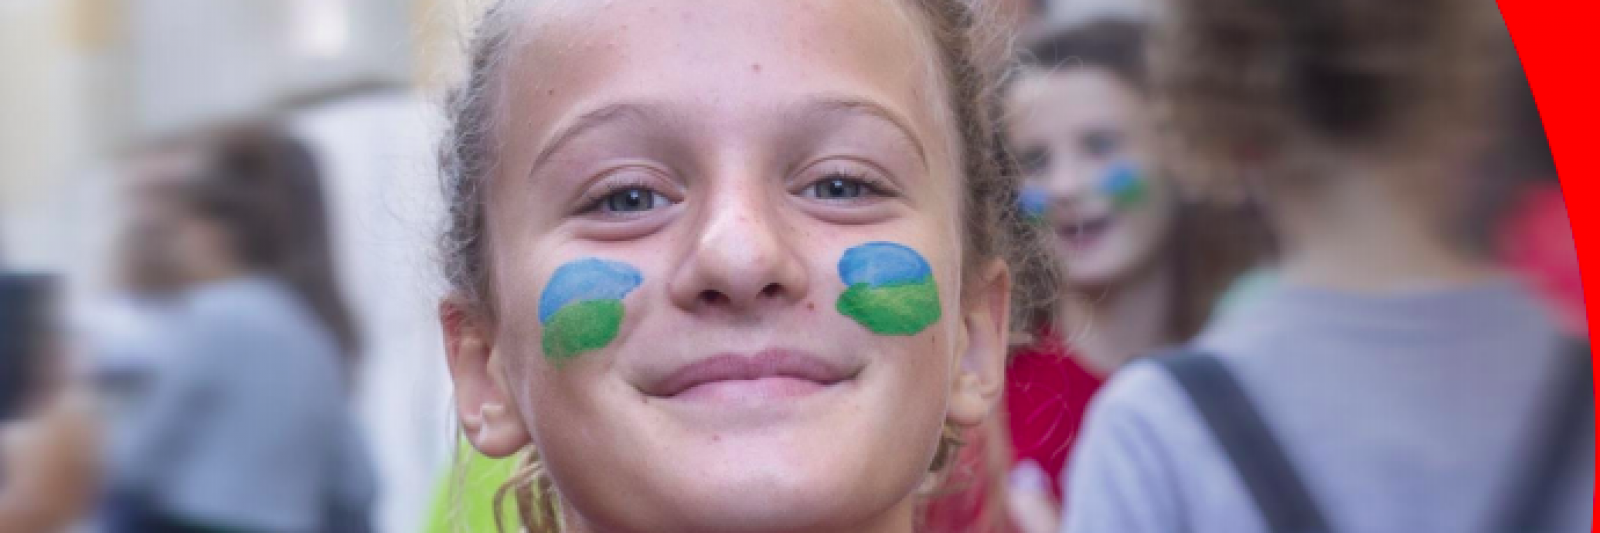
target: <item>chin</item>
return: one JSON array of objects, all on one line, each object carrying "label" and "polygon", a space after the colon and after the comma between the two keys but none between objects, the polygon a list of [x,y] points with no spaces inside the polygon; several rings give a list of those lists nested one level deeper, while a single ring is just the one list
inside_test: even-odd
[{"label": "chin", "polygon": [[1115,286],[1127,279],[1136,269],[1137,262],[1133,256],[1138,254],[1126,253],[1126,249],[1119,249],[1108,246],[1085,253],[1062,249],[1062,255],[1068,259],[1064,261],[1067,281],[1074,287],[1091,289]]},{"label": "chin", "polygon": [[[822,472],[801,472],[728,462],[725,467],[702,472],[698,475],[685,471],[674,476],[675,480],[656,480],[664,486],[673,486],[676,490],[656,492],[658,499],[647,506],[655,509],[635,509],[633,524],[597,524],[596,530],[702,533],[777,533],[803,531],[848,531],[856,524],[868,521],[886,505],[851,495],[853,488],[842,482],[848,479],[860,480],[852,476],[840,476],[834,479]],[[616,505],[633,506],[643,502],[617,500],[633,498],[642,492],[639,487],[618,487],[602,502],[591,503],[606,506]],[[618,516],[623,513],[601,511],[595,515]],[[692,479],[683,478],[684,473],[691,475]]]},{"label": "chin", "polygon": [[703,502],[682,508],[686,513],[683,531],[745,533],[799,531],[823,531],[846,530],[849,523],[864,521],[869,513],[859,508],[852,508],[852,503],[841,498],[842,492],[823,490],[819,487],[775,486],[756,487],[738,485],[729,485],[727,491],[717,491],[716,502]]},{"label": "chin", "polygon": [[1116,285],[1124,278],[1127,270],[1119,265],[1107,265],[1089,261],[1072,262],[1067,265],[1067,279],[1071,285],[1080,288],[1102,288]]}]

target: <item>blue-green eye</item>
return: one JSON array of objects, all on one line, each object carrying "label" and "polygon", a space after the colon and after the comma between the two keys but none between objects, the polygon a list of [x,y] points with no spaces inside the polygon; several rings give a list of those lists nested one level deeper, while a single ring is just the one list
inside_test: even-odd
[{"label": "blue-green eye", "polygon": [[1016,159],[1018,165],[1023,174],[1027,176],[1036,176],[1044,174],[1048,170],[1050,163],[1050,155],[1048,150],[1040,148],[1029,148],[1018,153]]},{"label": "blue-green eye", "polygon": [[616,191],[606,195],[599,201],[599,207],[606,212],[621,213],[635,213],[648,211],[671,204],[671,200],[649,188],[633,187]]},{"label": "blue-green eye", "polygon": [[1084,153],[1092,157],[1104,159],[1114,155],[1122,150],[1124,136],[1122,132],[1112,129],[1097,129],[1084,133],[1081,139],[1081,143]]},{"label": "blue-green eye", "polygon": [[868,186],[859,180],[843,177],[831,177],[817,182],[808,187],[806,194],[815,198],[825,200],[845,200],[861,198],[870,192]]}]

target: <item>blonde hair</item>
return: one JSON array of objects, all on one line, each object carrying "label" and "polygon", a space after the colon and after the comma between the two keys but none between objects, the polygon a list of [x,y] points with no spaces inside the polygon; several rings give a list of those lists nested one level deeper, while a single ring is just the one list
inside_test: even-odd
[{"label": "blonde hair", "polygon": [[[1017,209],[1018,176],[1004,158],[994,120],[999,80],[1006,67],[1010,43],[1005,27],[991,21],[995,15],[979,0],[905,0],[913,6],[936,49],[930,60],[947,87],[948,110],[957,134],[964,187],[963,272],[972,274],[982,263],[999,257],[1010,265],[1013,283],[1011,323],[1019,333],[1051,319],[1061,277],[1056,263],[1045,252],[1043,236]],[[440,241],[444,272],[455,296],[486,318],[495,315],[489,297],[493,274],[488,270],[483,191],[495,165],[497,145],[492,134],[497,83],[508,51],[517,45],[521,0],[500,0],[490,7],[477,26],[468,47],[469,66],[465,81],[447,96],[448,129],[440,145],[439,158],[448,211],[446,228]],[[535,450],[529,447],[517,475],[500,490],[495,504],[498,517],[501,498],[514,495],[529,532],[560,532],[557,496]],[[948,463],[960,441],[947,429],[931,469],[937,471]]]}]

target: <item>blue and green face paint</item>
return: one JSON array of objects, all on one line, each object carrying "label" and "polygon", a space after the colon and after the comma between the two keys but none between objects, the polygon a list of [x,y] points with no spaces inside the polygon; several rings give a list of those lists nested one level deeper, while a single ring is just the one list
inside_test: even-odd
[{"label": "blue and green face paint", "polygon": [[1098,185],[1099,191],[1111,199],[1114,206],[1124,210],[1138,205],[1145,201],[1148,195],[1148,181],[1133,164],[1120,163],[1114,165],[1106,171]]},{"label": "blue and green face paint", "polygon": [[[1125,162],[1112,164],[1099,177],[1095,185],[1096,191],[1110,199],[1114,207],[1120,210],[1124,210],[1138,206],[1148,199],[1149,191],[1148,179],[1140,172],[1137,166]],[[1046,223],[1050,204],[1049,193],[1041,186],[1029,183],[1020,188],[1018,196],[1018,206],[1024,219],[1036,223]]]},{"label": "blue and green face paint", "polygon": [[1041,186],[1029,183],[1022,186],[1019,191],[1018,198],[1018,206],[1025,221],[1036,224],[1044,224],[1048,222],[1049,206],[1050,202],[1049,193]]},{"label": "blue and green face paint", "polygon": [[547,359],[560,365],[583,353],[602,348],[616,338],[624,316],[623,298],[641,284],[642,277],[638,270],[625,263],[589,258],[564,264],[556,270],[542,292],[539,304],[539,320],[544,327],[542,345]]},{"label": "blue and green face paint", "polygon": [[907,336],[917,334],[939,320],[941,313],[938,291],[929,265],[920,254],[906,246],[885,242],[873,242],[851,248],[844,253],[838,264],[839,274],[848,288],[838,299],[837,308],[840,313],[851,318],[873,332],[882,335]]}]

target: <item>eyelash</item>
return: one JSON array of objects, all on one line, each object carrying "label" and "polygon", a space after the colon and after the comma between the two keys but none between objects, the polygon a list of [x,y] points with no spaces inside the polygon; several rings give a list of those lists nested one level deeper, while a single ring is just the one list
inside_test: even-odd
[{"label": "eyelash", "polygon": [[820,177],[805,184],[800,190],[803,194],[807,189],[815,187],[819,184],[833,180],[843,180],[856,182],[862,185],[868,195],[874,197],[892,197],[897,196],[887,182],[867,172],[835,169],[823,172]]},{"label": "eyelash", "polygon": [[[632,177],[628,178],[612,180],[585,194],[579,202],[578,214],[589,214],[602,213],[603,204],[614,194],[633,189],[645,190],[661,194],[650,180],[643,178]],[[887,182],[866,172],[834,169],[825,172],[817,179],[809,182],[800,189],[802,193],[809,189],[829,180],[844,180],[859,183],[865,191],[867,197],[893,197],[897,196]]]},{"label": "eyelash", "polygon": [[580,207],[577,213],[584,214],[602,213],[602,205],[614,194],[633,189],[645,190],[661,194],[650,180],[644,178],[630,177],[623,179],[617,179],[600,184],[598,188],[586,194],[579,203]]}]

